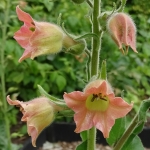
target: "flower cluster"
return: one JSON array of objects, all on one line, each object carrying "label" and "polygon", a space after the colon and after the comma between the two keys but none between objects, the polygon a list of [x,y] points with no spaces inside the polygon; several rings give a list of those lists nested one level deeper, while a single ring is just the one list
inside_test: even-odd
[{"label": "flower cluster", "polygon": [[[74,120],[76,124],[75,132],[79,133],[85,130],[89,130],[94,126],[102,132],[105,138],[108,138],[111,129],[114,124],[116,119],[126,116],[128,112],[132,109],[133,104],[129,104],[120,97],[116,97],[108,81],[100,79],[95,79],[87,84],[83,91],[76,91],[69,93],[64,93],[63,97],[65,102],[67,106],[75,112],[74,116]],[[62,48],[66,48],[66,52],[74,54],[81,54],[86,46],[86,42],[83,40],[77,41],[75,40],[65,32],[59,26],[52,23],[42,22],[38,22],[33,19],[29,14],[23,11],[17,5],[16,10],[17,14],[20,21],[24,22],[24,25],[15,33],[14,37],[16,40],[25,50],[23,54],[19,60],[20,62],[27,58],[32,58],[45,54],[54,54],[60,52]],[[9,96],[7,96],[7,100],[10,105],[14,105],[18,106],[23,114],[23,116],[21,120],[27,122],[27,127],[28,133],[32,138],[32,142],[33,146],[36,146],[36,140],[38,136],[44,128],[48,126],[54,119],[57,112],[64,109],[45,97],[39,97],[27,102],[22,102],[18,100],[11,100]],[[112,37],[118,46],[120,50],[124,51],[124,45],[127,52],[129,45],[133,50],[135,52],[137,52],[135,38],[136,40],[136,28],[131,18],[127,15],[123,13],[114,13],[108,20],[107,27]],[[72,0],[76,3],[80,3],[84,2],[84,0]]]}]

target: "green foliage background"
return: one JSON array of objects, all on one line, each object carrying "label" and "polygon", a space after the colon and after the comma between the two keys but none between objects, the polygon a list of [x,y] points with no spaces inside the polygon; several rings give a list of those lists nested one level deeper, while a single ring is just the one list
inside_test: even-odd
[{"label": "green foliage background", "polygon": [[[45,56],[41,56],[32,60],[28,59],[19,64],[18,61],[24,51],[13,38],[13,34],[18,30],[23,23],[18,20],[15,10],[15,7],[20,4],[20,7],[31,15],[36,21],[48,21],[53,23],[57,23],[57,18],[61,12],[62,16],[62,20],[65,24],[66,29],[68,32],[77,36],[84,34],[91,31],[90,24],[88,17],[89,12],[88,7],[84,2],[82,5],[76,5],[70,1],[62,0],[57,1],[41,0],[16,1],[10,1],[10,6],[9,21],[7,33],[7,39],[5,47],[5,61],[6,93],[20,100],[27,101],[36,97],[40,96],[37,89],[37,84],[41,85],[47,92],[55,96],[62,98],[62,96],[65,91],[70,92],[76,90],[82,90],[86,83],[83,81],[86,80],[86,65],[87,57],[83,54],[80,59],[75,56],[61,52],[60,54]],[[127,56],[123,56],[106,31],[104,34],[101,53],[101,61],[105,59],[107,60],[108,81],[111,83],[114,88],[115,93],[120,96],[124,89],[124,96],[127,101],[134,101],[135,105],[135,109],[137,111],[140,101],[150,96],[150,24],[150,2],[145,0],[137,1],[139,0],[133,0],[131,1],[127,1],[125,12],[130,14],[134,20],[137,27],[137,49],[139,53],[135,54],[130,48]],[[6,4],[5,0],[1,0],[0,5],[0,24],[2,29]],[[113,7],[112,5],[112,1],[108,1],[102,0],[102,10],[111,11]],[[16,124],[16,109],[14,108],[9,111],[11,115],[9,115],[12,124]],[[116,1],[117,6],[119,6],[120,0]],[[0,107],[4,107],[2,103],[0,103]],[[0,31],[0,42],[2,35]],[[2,87],[0,83],[0,93]]]}]

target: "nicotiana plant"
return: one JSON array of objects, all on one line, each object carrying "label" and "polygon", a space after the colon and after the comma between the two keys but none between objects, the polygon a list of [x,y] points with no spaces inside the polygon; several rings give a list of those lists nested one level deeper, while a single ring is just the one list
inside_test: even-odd
[{"label": "nicotiana plant", "polygon": [[[65,25],[62,21],[60,15],[58,18],[58,23],[56,24],[45,22],[36,21],[31,15],[25,12],[18,6],[16,8],[18,19],[24,23],[19,30],[14,35],[14,37],[21,47],[25,49],[18,62],[20,62],[28,58],[33,59],[41,55],[45,55],[56,54],[60,52],[69,53],[73,55],[79,55],[83,53],[86,53],[88,57],[86,69],[87,78],[83,80],[87,80],[85,87],[83,87],[83,91],[73,91],[69,93],[65,92],[62,99],[50,95],[38,84],[38,88],[42,96],[26,102],[24,102],[17,100],[12,100],[8,94],[7,100],[10,105],[15,105],[19,107],[23,115],[21,120],[27,122],[27,131],[32,139],[32,145],[36,148],[36,140],[43,129],[53,122],[56,116],[73,116],[76,126],[75,132],[80,134],[82,138],[82,143],[75,148],[78,150],[95,150],[96,140],[96,133],[97,129],[101,131],[109,144],[115,150],[145,150],[137,134],[142,131],[146,117],[146,113],[150,106],[150,99],[144,100],[141,103],[139,110],[130,124],[125,120],[126,116],[131,110],[134,104],[132,101],[128,103],[121,97],[116,96],[111,85],[107,79],[106,60],[102,60],[101,67],[100,64],[100,54],[102,38],[104,32],[108,32],[118,47],[119,50],[127,57],[128,52],[131,48],[136,53],[138,53],[136,47],[136,26],[132,18],[123,11],[127,0],[121,0],[118,9],[114,3],[113,11],[101,12],[101,0],[72,0],[74,4],[78,7],[78,4],[87,3],[90,12],[88,17],[91,23],[91,32],[77,37],[68,33],[69,32],[65,29]],[[91,42],[87,44],[87,38]]]}]

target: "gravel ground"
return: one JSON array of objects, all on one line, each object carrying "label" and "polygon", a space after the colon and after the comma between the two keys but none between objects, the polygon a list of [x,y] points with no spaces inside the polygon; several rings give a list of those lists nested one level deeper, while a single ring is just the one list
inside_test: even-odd
[{"label": "gravel ground", "polygon": [[[63,142],[51,143],[47,141],[47,142],[44,143],[42,148],[38,149],[41,150],[75,150],[76,146],[80,144],[80,142],[73,142],[69,143],[67,142]],[[114,150],[112,148],[108,146],[104,146],[100,144],[97,144],[96,146],[96,150]],[[145,150],[150,150],[150,149],[145,148]]]},{"label": "gravel ground", "polygon": [[[42,150],[75,150],[76,146],[80,144],[80,142],[70,142],[72,143],[64,142],[60,142],[54,143],[46,142],[45,144],[44,142],[43,148],[39,149]],[[108,146],[105,146],[98,144],[96,146],[96,150],[111,150],[113,149]]]}]

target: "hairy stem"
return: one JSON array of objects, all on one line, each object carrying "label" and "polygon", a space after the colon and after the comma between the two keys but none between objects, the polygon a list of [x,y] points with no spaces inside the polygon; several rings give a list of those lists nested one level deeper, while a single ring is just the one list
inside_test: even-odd
[{"label": "hairy stem", "polygon": [[[99,40],[95,39],[97,38],[92,38],[92,48],[91,61],[91,65],[89,65],[90,71],[90,77],[95,76],[93,75],[98,75],[99,64],[99,60],[100,56],[99,57],[101,45],[101,40],[100,27],[99,23],[98,18],[100,14],[100,12],[101,0],[94,0],[93,2],[93,6],[92,23],[92,33],[98,35]],[[92,128],[88,131],[88,141],[87,150],[95,150],[96,144],[96,128],[94,127]]]},{"label": "hairy stem", "polygon": [[98,18],[100,14],[100,5],[101,1],[99,0],[94,0],[93,10],[92,19],[93,23],[92,28],[92,32],[93,34],[97,34],[99,36],[99,40],[96,40],[94,37],[92,40],[92,53],[91,68],[91,76],[96,75],[98,74],[99,64],[99,57],[101,56],[99,56],[101,44],[100,35],[100,30],[99,32],[100,27],[99,23]]}]

